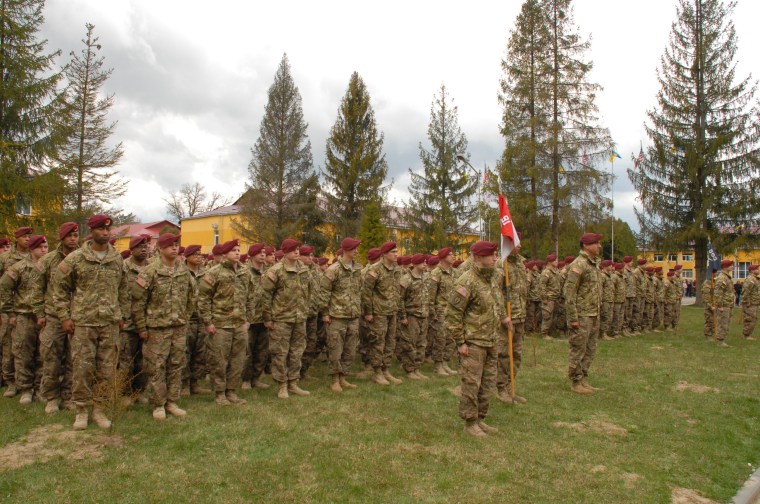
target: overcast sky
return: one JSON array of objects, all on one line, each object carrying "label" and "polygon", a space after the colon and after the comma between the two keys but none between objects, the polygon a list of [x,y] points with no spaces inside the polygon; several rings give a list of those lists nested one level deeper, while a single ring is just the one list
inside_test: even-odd
[{"label": "overcast sky", "polygon": [[[283,53],[287,53],[295,82],[301,92],[316,168],[324,166],[326,139],[352,72],[357,70],[369,88],[379,130],[385,134],[384,150],[394,183],[391,198],[401,202],[408,198],[409,168],[420,169],[418,143],[425,142],[431,102],[443,82],[459,111],[459,125],[468,138],[473,165],[494,167],[504,144],[498,130],[501,112],[497,95],[506,44],[522,2],[517,0],[457,2],[451,1],[297,1],[261,2],[220,0],[216,2],[153,0],[49,0],[44,11],[46,22],[41,30],[50,50],[61,48],[63,65],[71,51],[81,51],[86,22],[94,23],[108,67],[115,69],[104,90],[117,96],[110,118],[119,121],[113,141],[124,141],[125,153],[118,169],[130,181],[128,194],[117,203],[145,222],[167,217],[162,197],[183,183],[196,181],[235,200],[242,192],[270,86]],[[658,87],[655,74],[675,16],[675,0],[575,0],[574,14],[581,33],[593,41],[587,57],[595,63],[590,79],[605,88],[597,97],[603,124],[609,128],[623,158],[615,163],[615,214],[638,230],[633,210],[636,195],[625,172],[641,142],[648,143],[643,126],[647,109],[653,108]],[[751,56],[760,45],[759,19],[760,1],[741,0],[733,16],[739,40],[737,77],[758,76],[758,58]]]}]

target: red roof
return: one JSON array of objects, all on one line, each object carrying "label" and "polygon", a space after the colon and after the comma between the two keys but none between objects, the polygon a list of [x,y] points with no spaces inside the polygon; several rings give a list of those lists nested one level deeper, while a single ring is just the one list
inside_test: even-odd
[{"label": "red roof", "polygon": [[117,238],[126,237],[130,238],[139,235],[145,234],[150,236],[153,238],[157,238],[161,229],[168,226],[175,228],[178,233],[180,230],[179,226],[167,220],[166,220],[147,223],[138,223],[119,226],[112,229],[112,236]]}]

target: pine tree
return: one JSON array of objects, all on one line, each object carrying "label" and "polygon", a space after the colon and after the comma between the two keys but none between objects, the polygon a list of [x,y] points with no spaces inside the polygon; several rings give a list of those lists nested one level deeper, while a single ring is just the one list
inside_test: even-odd
[{"label": "pine tree", "polygon": [[72,51],[72,59],[65,72],[69,84],[68,95],[67,138],[60,151],[58,171],[65,181],[64,210],[68,219],[77,221],[83,224],[88,215],[104,211],[115,199],[125,195],[128,180],[118,178],[118,172],[113,170],[120,160],[124,152],[121,141],[112,146],[108,143],[115,130],[116,122],[109,122],[107,116],[114,103],[114,94],[102,95],[102,89],[114,69],[104,69],[104,56],[97,56],[102,47],[94,33],[94,25],[86,23],[86,36],[82,41],[84,47],[79,55]]},{"label": "pine tree", "polygon": [[378,247],[388,240],[388,232],[382,222],[382,216],[380,203],[376,201],[371,201],[366,206],[362,216],[362,220],[359,232],[359,238],[361,242],[359,249],[360,256],[364,257],[369,249]]},{"label": "pine tree", "polygon": [[[664,248],[684,248],[694,243],[697,285],[705,278],[708,239],[719,249],[732,249],[746,241],[748,236],[736,232],[739,226],[756,224],[760,215],[760,162],[758,156],[759,125],[757,103],[754,98],[757,85],[746,78],[736,83],[735,61],[737,38],[731,15],[736,3],[717,0],[679,0],[676,20],[672,25],[669,43],[661,60],[658,77],[661,88],[657,94],[657,104],[648,113],[648,121],[645,125],[651,144],[628,173],[639,195],[643,209],[636,214],[648,245]],[[724,233],[726,226],[734,227],[733,233]]]},{"label": "pine tree", "polygon": [[60,201],[60,179],[48,171],[49,162],[61,141],[58,118],[62,109],[62,92],[57,88],[62,74],[53,70],[54,60],[61,51],[47,53],[45,49],[47,41],[38,39],[38,32],[44,21],[42,10],[45,3],[41,0],[0,0],[0,234],[4,234],[20,225],[32,224],[38,232],[48,231],[58,225],[54,217]]},{"label": "pine tree", "polygon": [[423,166],[423,173],[416,173],[410,169],[411,183],[409,188],[411,195],[406,212],[407,222],[412,230],[416,248],[420,250],[433,250],[447,246],[459,249],[461,240],[456,238],[459,231],[470,226],[477,217],[478,208],[470,200],[477,190],[479,182],[476,177],[468,176],[468,167],[459,162],[457,155],[467,157],[468,141],[458,125],[458,110],[449,97],[445,85],[442,84],[431,106],[431,117],[428,129],[428,139],[432,148],[428,150],[419,143],[420,156]]},{"label": "pine tree", "polygon": [[252,159],[248,167],[250,179],[242,200],[241,220],[235,224],[236,230],[249,240],[261,240],[277,246],[287,237],[300,238],[306,236],[313,240],[317,232],[314,222],[321,220],[318,216],[317,196],[319,192],[318,175],[314,172],[311,145],[307,135],[307,124],[304,120],[301,95],[293,80],[288,59],[284,54],[268,92],[268,99],[258,138],[252,151]]},{"label": "pine tree", "polygon": [[326,145],[326,164],[324,174],[326,185],[324,192],[329,213],[334,221],[337,236],[356,236],[359,229],[363,213],[370,202],[382,202],[388,188],[383,186],[388,167],[382,152],[383,134],[378,131],[367,88],[358,73],[354,72],[350,79],[348,87],[339,107],[337,120],[331,129]]}]

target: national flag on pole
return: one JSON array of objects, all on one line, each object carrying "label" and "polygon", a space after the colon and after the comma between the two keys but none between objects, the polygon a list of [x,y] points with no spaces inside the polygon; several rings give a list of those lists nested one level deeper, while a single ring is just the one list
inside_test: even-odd
[{"label": "national flag on pole", "polygon": [[643,148],[640,148],[640,151],[637,158],[634,161],[634,167],[638,168],[644,161],[645,159],[643,151]]},{"label": "national flag on pole", "polygon": [[585,149],[582,156],[582,164],[587,165],[589,162],[589,157],[586,152]]},{"label": "national flag on pole", "polygon": [[501,258],[502,263],[516,247],[520,245],[520,240],[509,211],[506,199],[503,194],[499,194],[499,202],[501,229]]},{"label": "national flag on pole", "polygon": [[616,157],[617,158],[622,159],[621,155],[614,150],[611,150],[611,153],[609,158],[609,162],[612,163]]}]

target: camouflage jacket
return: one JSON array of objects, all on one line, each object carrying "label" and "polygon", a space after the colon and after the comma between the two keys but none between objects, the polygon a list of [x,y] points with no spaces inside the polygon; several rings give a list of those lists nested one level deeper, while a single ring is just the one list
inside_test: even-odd
[{"label": "camouflage jacket", "polygon": [[197,285],[189,269],[180,261],[176,262],[173,268],[166,267],[161,260],[151,263],[140,272],[132,287],[132,317],[138,332],[142,332],[150,328],[160,328],[184,326],[188,323],[195,309],[197,301]]},{"label": "camouflage jacket", "polygon": [[715,307],[729,308],[733,307],[735,299],[735,293],[732,280],[731,275],[722,270],[715,276],[714,288],[715,290]]},{"label": "camouflage jacket", "polygon": [[454,280],[458,279],[461,276],[468,271],[473,268],[473,261],[472,256],[468,256],[460,265],[454,272]]},{"label": "camouflage jacket", "polygon": [[[31,255],[27,252],[23,253],[18,252],[14,246],[12,249],[0,255],[0,278],[9,267],[25,258],[27,258]],[[4,301],[0,301],[0,313],[9,313],[12,309],[12,299],[10,297]]]},{"label": "camouflage jacket", "polygon": [[225,259],[208,269],[203,276],[198,289],[198,311],[202,322],[205,326],[212,325],[218,328],[236,328],[248,322],[252,317],[251,313],[255,308],[255,289],[251,274],[245,266],[239,263],[234,263]]},{"label": "camouflage jacket", "polygon": [[745,307],[760,306],[760,282],[756,274],[749,274],[746,278],[743,286],[741,306]]},{"label": "camouflage jacket", "polygon": [[264,322],[263,315],[263,290],[261,286],[262,279],[266,269],[266,265],[263,265],[259,271],[251,262],[248,263],[248,269],[251,275],[251,279],[254,287],[254,291],[255,295],[252,313],[249,313],[249,322],[253,324],[262,323]]},{"label": "camouflage jacket", "polygon": [[454,284],[454,268],[444,269],[438,265],[430,273],[428,280],[430,295],[432,300],[434,315],[442,320],[445,315],[445,311],[448,304],[448,300]]},{"label": "camouflage jacket", "polygon": [[528,301],[540,301],[541,297],[540,296],[540,280],[541,272],[529,271],[528,274],[529,289],[528,292]]},{"label": "camouflage jacket", "polygon": [[681,296],[682,290],[681,283],[678,279],[674,278],[666,278],[664,281],[665,298],[664,301],[668,303],[673,303],[680,302],[682,295]]},{"label": "camouflage jacket", "polygon": [[634,269],[630,269],[627,267],[623,269],[623,277],[625,281],[625,298],[632,298],[636,297],[637,289],[637,282],[636,278],[634,274]]},{"label": "camouflage jacket", "polygon": [[308,268],[298,260],[291,266],[284,260],[268,269],[262,279],[263,299],[263,318],[265,322],[274,321],[293,323],[305,322],[309,314],[311,291],[313,284],[313,278]]},{"label": "camouflage jacket", "polygon": [[428,284],[423,275],[417,276],[412,271],[408,271],[400,278],[399,283],[401,293],[401,297],[399,307],[399,319],[404,319],[408,316],[412,316],[424,318],[429,315],[431,308],[432,300],[429,293]]},{"label": "camouflage jacket", "polygon": [[541,274],[539,280],[539,294],[542,301],[559,299],[561,292],[561,279],[558,270],[552,267],[547,267]]},{"label": "camouflage jacket", "polygon": [[34,315],[38,317],[44,317],[44,296],[46,280],[43,266],[33,262],[31,258],[24,258],[8,267],[0,279],[0,305],[12,304],[11,312],[15,314]]},{"label": "camouflage jacket", "polygon": [[397,313],[399,305],[399,288],[397,278],[399,268],[394,265],[387,267],[382,260],[370,267],[366,274],[362,288],[362,313],[365,315],[376,315],[389,316]]},{"label": "camouflage jacket", "polygon": [[647,275],[645,271],[643,266],[638,266],[635,270],[634,268],[632,275],[634,280],[635,292],[635,297],[645,298],[647,291]]},{"label": "camouflage jacket", "polygon": [[613,303],[615,295],[614,281],[612,277],[613,273],[604,272],[600,271],[600,276],[602,283],[602,302],[607,303]]},{"label": "camouflage jacket", "polygon": [[308,315],[309,318],[318,316],[319,311],[320,301],[319,299],[322,274],[316,264],[312,264],[311,266],[306,266],[309,271],[309,275],[311,283],[310,288],[310,293]]},{"label": "camouflage jacket", "polygon": [[528,289],[529,291],[527,272],[522,261],[515,256],[509,256],[507,261],[508,265],[509,281],[510,284],[507,290],[510,302],[511,316],[512,320],[523,319],[527,316],[527,309]]},{"label": "camouflage jacket", "polygon": [[445,318],[445,330],[456,342],[457,347],[465,343],[470,343],[486,347],[491,347],[495,345],[501,332],[501,320],[506,319],[507,314],[498,289],[494,286],[492,269],[483,269],[473,266],[456,280],[450,296]]},{"label": "camouflage jacket", "polygon": [[123,269],[123,259],[110,244],[102,260],[92,249],[92,241],[87,241],[78,249],[68,255],[59,265],[53,277],[53,300],[55,313],[61,321],[73,320],[76,325],[100,327],[125,321],[130,316],[131,306],[131,299]]},{"label": "camouflage jacket", "polygon": [[700,291],[702,299],[706,306],[710,306],[714,303],[713,294],[713,280],[708,276],[701,286]]},{"label": "camouflage jacket", "polygon": [[601,273],[598,268],[600,261],[598,257],[592,260],[585,251],[581,251],[578,256],[571,264],[566,283],[564,287],[565,307],[568,322],[578,321],[579,317],[598,316],[600,311],[601,293]]},{"label": "camouflage jacket", "polygon": [[363,267],[354,261],[349,265],[341,257],[322,274],[320,281],[319,311],[334,318],[353,319],[361,316],[361,292]]},{"label": "camouflage jacket", "polygon": [[616,273],[618,272],[612,274],[614,289],[614,303],[624,303],[626,298],[626,282],[624,276],[620,273]]},{"label": "camouflage jacket", "polygon": [[[126,277],[128,289],[133,296],[134,294],[135,283],[141,271],[143,271],[149,264],[153,264],[155,262],[146,260],[145,264],[141,266],[136,263],[131,256],[124,261],[124,273]],[[132,310],[128,319],[125,324],[124,331],[132,332],[138,330],[133,315]]]},{"label": "camouflage jacket", "polygon": [[58,268],[59,264],[67,257],[63,253],[59,244],[56,249],[50,252],[43,257],[40,262],[44,270],[45,280],[45,314],[51,316],[56,316],[54,308],[52,282],[53,284],[53,277]]},{"label": "camouflage jacket", "polygon": [[192,270],[185,262],[186,266],[195,283],[196,291],[196,298],[192,313],[190,316],[190,322],[199,322],[200,318],[198,310],[198,298],[197,294],[200,288],[200,283],[202,279],[205,274],[206,268],[200,265],[197,271]]},{"label": "camouflage jacket", "polygon": [[647,274],[645,278],[645,299],[646,303],[656,303],[656,290],[655,281],[654,277]]},{"label": "camouflage jacket", "polygon": [[655,294],[656,302],[660,303],[664,301],[665,297],[665,292],[664,279],[656,275],[654,279],[655,287]]}]

